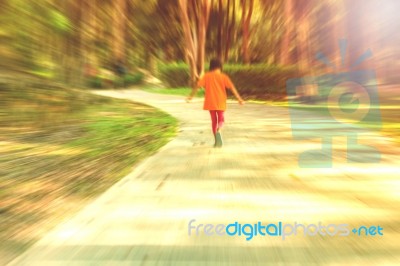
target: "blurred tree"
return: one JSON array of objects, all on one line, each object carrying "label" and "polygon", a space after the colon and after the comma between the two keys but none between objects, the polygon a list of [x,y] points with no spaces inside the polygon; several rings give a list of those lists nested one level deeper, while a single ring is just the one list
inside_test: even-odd
[{"label": "blurred tree", "polygon": [[126,45],[126,40],[127,18],[126,14],[127,4],[127,0],[114,0],[115,8],[114,6],[113,29],[113,55],[116,61],[125,62],[126,50],[125,51]]},{"label": "blurred tree", "polygon": [[293,39],[294,33],[294,19],[293,0],[287,0],[283,2],[284,9],[283,16],[283,21],[285,29],[285,31],[283,37],[281,41],[280,54],[280,62],[283,66],[284,65],[292,64],[291,51],[291,43]]},{"label": "blurred tree", "polygon": [[82,56],[80,37],[79,29],[80,29],[81,18],[83,13],[81,1],[70,0],[64,2],[65,6],[65,15],[69,18],[70,22],[70,30],[68,35],[65,41],[66,43],[66,47],[65,56],[68,58],[64,62],[64,74],[65,82],[72,84],[76,86],[82,85],[83,81],[83,77],[82,64],[81,60]]},{"label": "blurred tree", "polygon": [[78,29],[80,29],[80,50],[82,57],[83,62],[80,65],[87,69],[89,76],[97,75],[98,63],[97,53],[95,49],[96,39],[97,38],[95,29],[96,25],[96,15],[97,17],[96,8],[96,0],[82,0],[79,7],[81,10],[81,23],[78,22]]},{"label": "blurred tree", "polygon": [[252,27],[252,41],[250,46],[251,48],[251,62],[254,63],[278,64],[282,35],[283,35],[284,28],[282,24],[282,2],[275,0],[260,0],[260,6],[257,12],[253,13],[254,21]]},{"label": "blurred tree", "polygon": [[400,61],[400,38],[397,29],[400,25],[396,12],[400,6],[400,2],[396,0],[351,0],[327,0],[323,1],[305,0],[153,0],[146,1],[134,0],[40,0],[36,1],[22,0],[0,0],[0,64],[2,68],[27,72],[77,85],[83,84],[84,76],[96,76],[105,68],[110,68],[117,61],[121,61],[128,68],[140,66],[154,71],[157,62],[178,62],[185,60],[190,67],[192,83],[198,78],[204,69],[204,59],[216,56],[226,62],[257,63],[295,65],[303,72],[310,73],[316,69],[326,72],[333,68],[317,62],[313,56],[321,50],[336,67],[342,65],[337,39],[346,38],[348,44],[343,66],[349,66],[370,47],[375,56],[358,67],[377,68],[387,82],[399,79],[396,70]]},{"label": "blurred tree", "polygon": [[[143,8],[143,5],[136,5],[133,11],[137,14],[131,19],[134,25],[133,40],[135,43],[135,48],[137,53],[143,52],[143,64],[148,70],[152,70],[154,73],[154,65],[157,58],[161,59],[165,63],[184,60],[183,51],[183,46],[182,33],[179,16],[179,9],[177,9],[178,0],[172,0],[166,1],[158,0],[152,8]],[[150,16],[152,19],[148,20]]]},{"label": "blurred tree", "polygon": [[254,0],[241,0],[242,14],[242,57],[243,63],[248,64],[250,63],[249,45],[250,39],[250,25],[252,14],[253,14]]},{"label": "blurred tree", "polygon": [[222,61],[223,39],[223,27],[224,15],[223,2],[222,0],[218,0],[218,17],[217,32],[218,30],[217,37],[217,58]]},{"label": "blurred tree", "polygon": [[229,57],[229,52],[231,47],[231,43],[234,38],[235,33],[236,11],[236,0],[228,0],[227,5],[227,10],[225,19],[225,23],[224,40],[225,44],[224,61],[228,61]]},{"label": "blurred tree", "polygon": [[191,85],[195,87],[195,83],[204,70],[206,31],[209,19],[211,4],[210,0],[193,0],[189,1],[183,0],[179,0],[180,14],[181,21],[184,34],[185,46],[185,52],[186,60],[190,68]]},{"label": "blurred tree", "polygon": [[296,57],[299,70],[303,73],[308,71],[310,68],[311,55],[310,50],[310,46],[312,42],[310,33],[311,29],[311,18],[310,13],[311,13],[310,9],[314,6],[312,2],[314,0],[297,0],[295,5],[296,37]]}]

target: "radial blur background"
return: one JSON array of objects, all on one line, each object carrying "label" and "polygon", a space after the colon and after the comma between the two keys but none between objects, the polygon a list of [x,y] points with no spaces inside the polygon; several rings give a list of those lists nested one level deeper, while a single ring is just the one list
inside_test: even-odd
[{"label": "radial blur background", "polygon": [[[392,138],[393,145],[399,146],[400,54],[400,1],[396,0],[203,0],[62,0],[0,0],[0,243],[0,261],[8,261],[25,249],[62,219],[78,210],[89,199],[103,192],[132,169],[134,164],[157,150],[176,134],[177,121],[169,115],[146,105],[92,95],[90,89],[121,89],[133,87],[160,93],[186,95],[194,83],[208,67],[207,62],[212,58],[219,58],[241,94],[247,99],[286,104],[286,81],[290,78],[367,69],[375,70],[382,118],[382,134]],[[304,108],[319,104],[315,90],[306,90],[296,99]],[[357,65],[352,66],[367,50],[373,55]],[[345,53],[340,51],[339,40],[345,40]],[[316,59],[317,54],[326,56],[326,62]]]}]

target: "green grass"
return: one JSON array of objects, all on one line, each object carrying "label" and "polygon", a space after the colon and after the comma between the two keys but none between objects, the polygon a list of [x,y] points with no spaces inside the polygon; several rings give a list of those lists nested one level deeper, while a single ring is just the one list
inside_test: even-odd
[{"label": "green grass", "polygon": [[[178,88],[160,88],[147,87],[143,88],[142,89],[148,92],[155,93],[171,95],[173,95],[188,96],[191,92],[191,88],[184,87]],[[196,97],[203,97],[204,95],[204,91],[203,89],[199,89],[196,95]]]},{"label": "green grass", "polygon": [[93,95],[79,90],[54,88],[50,86],[36,88],[1,85],[0,91],[0,213],[2,222],[0,226],[0,264],[3,264],[31,244],[43,226],[55,225],[66,216],[74,212],[88,200],[102,193],[132,170],[137,163],[155,152],[169,141],[175,134],[178,122],[167,114],[147,105]]},{"label": "green grass", "polygon": [[54,77],[54,73],[50,71],[42,70],[33,70],[28,72],[39,77],[44,78],[50,79]]}]

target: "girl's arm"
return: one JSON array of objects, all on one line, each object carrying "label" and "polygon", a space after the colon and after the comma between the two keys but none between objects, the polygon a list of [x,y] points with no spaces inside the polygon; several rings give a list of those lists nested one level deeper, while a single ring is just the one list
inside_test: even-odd
[{"label": "girl's arm", "polygon": [[194,86],[196,87],[192,88],[192,92],[190,94],[187,98],[186,101],[189,102],[191,101],[194,95],[196,95],[197,92],[199,88],[198,86]]},{"label": "girl's arm", "polygon": [[234,95],[237,99],[240,105],[243,105],[244,103],[244,101],[239,94],[235,87],[236,86],[232,86],[231,90]]},{"label": "girl's arm", "polygon": [[197,92],[200,87],[204,87],[205,86],[204,75],[202,75],[199,80],[195,83],[194,84],[193,88],[192,86],[192,91],[188,97],[187,97],[186,101],[189,102],[191,101],[194,96],[195,96]]}]

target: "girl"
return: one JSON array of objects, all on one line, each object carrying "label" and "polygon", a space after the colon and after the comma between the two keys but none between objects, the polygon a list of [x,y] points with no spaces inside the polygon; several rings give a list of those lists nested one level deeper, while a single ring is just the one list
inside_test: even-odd
[{"label": "girl", "polygon": [[188,97],[186,102],[190,102],[195,94],[196,94],[198,89],[201,87],[205,88],[205,96],[203,108],[205,110],[209,110],[211,117],[212,126],[212,130],[214,135],[215,142],[214,147],[221,147],[223,143],[222,141],[221,130],[224,124],[224,112],[226,109],[226,102],[227,98],[226,89],[230,89],[239,102],[242,106],[245,102],[243,101],[229,77],[225,74],[221,72],[222,68],[222,63],[217,59],[212,59],[210,62],[209,72],[206,73],[201,77],[196,86]]}]

